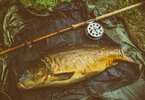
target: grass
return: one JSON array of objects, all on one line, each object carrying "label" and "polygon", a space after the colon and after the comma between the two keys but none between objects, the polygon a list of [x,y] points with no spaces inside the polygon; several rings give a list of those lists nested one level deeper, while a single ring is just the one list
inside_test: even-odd
[{"label": "grass", "polygon": [[[0,55],[0,91],[6,91],[7,89],[7,71],[8,73],[7,66],[7,56],[3,55],[4,56]],[[4,7],[0,7],[1,11],[0,9],[0,33],[2,37],[3,35],[3,29],[1,28],[3,28],[2,24],[3,26],[3,20],[6,12],[6,8]],[[7,46],[1,43],[0,46],[0,50],[1,52],[4,48],[8,47]]]},{"label": "grass", "polygon": [[64,2],[70,2],[70,0],[34,0],[36,1],[32,0],[21,0],[19,1],[27,7],[38,9],[45,9],[46,8],[51,9],[57,4]]},{"label": "grass", "polygon": [[7,66],[7,59],[6,61],[7,57],[6,56],[4,57],[0,57],[0,90],[2,90],[2,91],[6,90],[7,84],[7,71],[8,73]]},{"label": "grass", "polygon": [[[144,19],[145,15],[144,12],[143,7],[137,7],[139,8],[135,8],[122,13],[117,15],[117,16],[122,17],[125,21],[127,25],[127,28],[130,34],[129,35],[131,39],[134,43],[136,45],[143,51],[145,52],[145,39],[144,41],[145,35],[144,37],[145,30],[145,26]],[[117,5],[109,5],[109,12],[114,11],[114,10],[123,8],[136,3],[140,1],[144,1],[142,0],[137,0],[139,1],[135,0],[117,0]]]}]

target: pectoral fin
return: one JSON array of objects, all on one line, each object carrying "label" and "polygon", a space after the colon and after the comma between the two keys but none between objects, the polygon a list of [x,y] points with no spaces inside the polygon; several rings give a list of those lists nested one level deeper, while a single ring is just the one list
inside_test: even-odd
[{"label": "pectoral fin", "polygon": [[67,80],[71,78],[74,74],[76,72],[67,72],[65,73],[53,74],[50,76],[52,82],[53,81],[58,81]]}]

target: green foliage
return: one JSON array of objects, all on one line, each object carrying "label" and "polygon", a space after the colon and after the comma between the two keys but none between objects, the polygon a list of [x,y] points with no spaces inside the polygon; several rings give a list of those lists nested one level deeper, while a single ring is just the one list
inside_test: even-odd
[{"label": "green foliage", "polygon": [[[129,33],[130,38],[134,43],[137,46],[143,51],[145,52],[145,39],[144,41],[145,35],[144,37],[145,29],[145,24],[143,20],[144,20],[144,17],[145,15],[143,10],[142,7],[137,7],[139,8],[135,8],[122,13],[115,16],[124,17],[122,18],[126,21],[125,22],[127,25],[128,30],[130,34]],[[142,0],[140,0],[116,0],[117,4],[116,2],[116,5],[110,4],[108,8],[108,12],[111,12],[116,10],[119,9],[123,8],[136,3],[140,1]]]},{"label": "green foliage", "polygon": [[47,9],[45,8],[49,9],[52,9],[54,6],[63,2],[69,2],[72,0],[20,0],[21,3],[27,7],[38,9]]},{"label": "green foliage", "polygon": [[0,58],[0,90],[6,91],[7,87],[6,89],[7,85],[7,72],[8,74],[7,66],[7,62],[6,57],[2,56]]}]

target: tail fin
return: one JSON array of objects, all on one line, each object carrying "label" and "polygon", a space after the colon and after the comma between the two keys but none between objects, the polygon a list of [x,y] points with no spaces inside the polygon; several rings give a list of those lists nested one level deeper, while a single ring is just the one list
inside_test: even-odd
[{"label": "tail fin", "polygon": [[124,55],[124,60],[128,62],[135,63],[136,63],[135,60],[134,61],[131,57],[125,56]]},{"label": "tail fin", "polygon": [[136,63],[135,60],[132,59],[129,55],[127,51],[128,50],[123,50],[125,49],[121,50],[121,52],[125,61],[133,63]]}]

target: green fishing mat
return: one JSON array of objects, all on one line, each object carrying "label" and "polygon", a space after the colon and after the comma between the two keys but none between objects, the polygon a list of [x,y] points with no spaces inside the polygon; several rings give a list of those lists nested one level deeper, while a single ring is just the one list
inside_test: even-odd
[{"label": "green fishing mat", "polygon": [[[92,40],[86,36],[86,26],[68,32],[48,39],[43,40],[39,42],[14,51],[0,57],[0,90],[0,99],[5,100],[5,98],[14,100],[144,100],[145,96],[145,87],[143,70],[144,66],[144,37],[145,27],[143,19],[144,19],[144,15],[143,11],[144,7],[139,7],[141,8],[131,10],[115,16],[108,18],[104,20],[98,21],[104,28],[105,32],[102,38],[96,41]],[[26,43],[27,41],[32,40],[45,35],[59,30],[80,22],[99,16],[104,14],[130,5],[140,1],[130,0],[65,0],[11,0],[1,0],[0,3],[1,7],[0,14],[1,12],[0,21],[0,50],[6,49],[11,46],[15,46],[22,43]],[[49,50],[58,49],[64,46],[73,45],[84,45],[89,44],[105,46],[120,47],[128,50],[128,54],[135,60],[140,64],[129,63],[127,62],[119,62],[119,64],[102,72],[102,73],[96,76],[79,83],[74,84],[70,86],[63,87],[57,88],[43,88],[25,91],[20,91],[16,85],[19,79],[28,66],[35,62],[40,58],[42,54]]]}]

